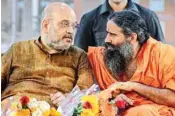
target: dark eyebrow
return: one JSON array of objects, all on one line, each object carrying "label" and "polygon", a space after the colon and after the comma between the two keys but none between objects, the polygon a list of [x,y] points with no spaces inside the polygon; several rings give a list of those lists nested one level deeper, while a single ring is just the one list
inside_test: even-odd
[{"label": "dark eyebrow", "polygon": [[114,35],[118,35],[116,33],[112,33],[106,30],[106,32],[111,34]]}]

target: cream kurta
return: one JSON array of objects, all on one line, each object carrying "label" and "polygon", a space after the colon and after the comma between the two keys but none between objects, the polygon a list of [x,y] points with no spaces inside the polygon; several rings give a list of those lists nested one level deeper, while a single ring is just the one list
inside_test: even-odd
[{"label": "cream kurta", "polygon": [[7,53],[2,56],[1,82],[1,86],[3,90],[2,95],[2,99],[6,98],[13,95],[18,96],[26,95],[32,97],[34,97],[40,100],[45,100],[51,103],[49,95],[55,93],[59,91],[65,94],[70,92],[76,84],[82,89],[87,88],[91,86],[93,82],[91,69],[86,53],[82,50],[74,46],[72,46],[67,50],[60,53],[49,54],[50,52],[41,44],[40,40],[32,40],[21,42],[15,44],[9,49]]}]

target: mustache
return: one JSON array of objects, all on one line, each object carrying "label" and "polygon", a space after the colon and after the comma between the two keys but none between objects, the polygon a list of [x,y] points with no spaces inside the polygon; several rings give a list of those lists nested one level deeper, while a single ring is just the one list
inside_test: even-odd
[{"label": "mustache", "polygon": [[68,38],[73,39],[73,34],[67,34],[62,37],[64,38]]},{"label": "mustache", "polygon": [[114,45],[109,42],[105,42],[103,45],[103,46],[108,47],[114,47]]},{"label": "mustache", "polygon": [[104,47],[110,50],[116,50],[116,46],[112,44],[109,42],[105,42],[103,45]]}]

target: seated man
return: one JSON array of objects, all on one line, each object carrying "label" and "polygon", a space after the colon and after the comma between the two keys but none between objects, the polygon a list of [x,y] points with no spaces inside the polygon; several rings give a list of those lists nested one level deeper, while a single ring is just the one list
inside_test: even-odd
[{"label": "seated man", "polygon": [[93,84],[91,67],[86,53],[82,50],[76,47],[77,46],[72,46],[73,36],[74,29],[76,25],[76,17],[74,12],[72,8],[65,4],[57,2],[53,2],[47,6],[44,10],[41,22],[41,35],[38,39],[20,42],[13,44],[9,50],[2,57],[1,77],[2,97],[2,101],[11,96],[17,97],[24,96],[34,97],[39,100],[44,100],[52,104],[59,104],[64,97],[64,95],[69,93],[76,84],[82,89],[89,88]]},{"label": "seated man", "polygon": [[121,99],[125,100],[129,104],[133,106],[123,112],[122,111],[122,115],[129,116],[166,116],[164,115],[170,116],[175,115],[175,51],[175,47],[159,42],[149,36],[146,25],[143,19],[133,11],[129,11],[125,11],[117,12],[111,15],[108,21],[106,30],[108,34],[105,40],[105,47],[95,47],[89,48],[89,57],[96,79],[102,90],[109,88],[108,90],[118,90],[123,93],[116,96],[116,100]]}]

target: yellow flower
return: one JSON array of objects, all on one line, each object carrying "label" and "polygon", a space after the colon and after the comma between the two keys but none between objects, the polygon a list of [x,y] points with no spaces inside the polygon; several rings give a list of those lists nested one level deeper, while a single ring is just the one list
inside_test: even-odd
[{"label": "yellow flower", "polygon": [[44,112],[43,115],[44,116],[50,116],[50,110],[48,110]]},{"label": "yellow flower", "polygon": [[98,98],[94,95],[87,95],[89,96],[84,96],[82,97],[83,109],[87,109],[91,110],[93,114],[98,114],[99,112]]},{"label": "yellow flower", "polygon": [[97,116],[91,111],[93,110],[87,109],[83,109],[83,110],[80,115],[81,116]]},{"label": "yellow flower", "polygon": [[56,109],[52,107],[50,110],[50,116],[61,116],[61,113],[57,111],[56,110]]},{"label": "yellow flower", "polygon": [[23,109],[19,111],[17,111],[17,116],[30,116],[30,110],[28,109]]}]

